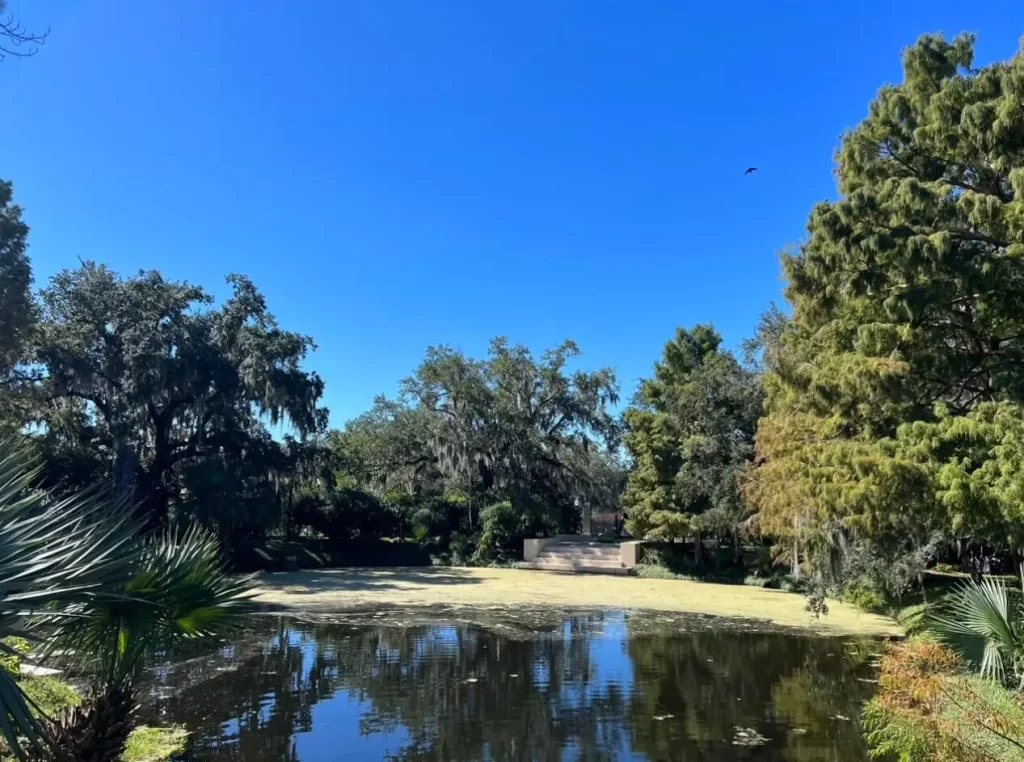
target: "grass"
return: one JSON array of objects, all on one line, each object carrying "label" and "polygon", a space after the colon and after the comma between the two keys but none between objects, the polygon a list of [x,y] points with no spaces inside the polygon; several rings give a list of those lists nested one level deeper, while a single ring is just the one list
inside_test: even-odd
[{"label": "grass", "polygon": [[[169,762],[172,756],[184,751],[189,733],[185,729],[178,727],[160,728],[149,726],[138,726],[130,735],[126,749],[120,762]],[[82,699],[73,686],[57,677],[26,677],[19,681],[20,686],[45,716],[53,716],[66,707],[78,705]],[[0,762],[8,762],[14,759],[8,748],[0,742]]]},{"label": "grass", "polygon": [[122,756],[122,762],[166,762],[173,755],[184,752],[189,734],[184,728],[177,727],[160,728],[142,725],[136,728],[129,737],[126,749]]},{"label": "grass", "polygon": [[571,575],[514,569],[433,567],[429,568],[346,569],[262,574],[256,592],[256,602],[270,609],[300,611],[344,611],[386,606],[429,606],[450,605],[496,607],[622,608],[705,614],[754,620],[826,634],[894,636],[903,634],[898,624],[891,618],[861,611],[849,604],[830,603],[830,614],[817,619],[806,611],[806,598],[797,594],[755,587],[680,580],[591,575]]},{"label": "grass", "polygon": [[72,685],[56,677],[46,676],[44,677],[30,677],[21,679],[19,683],[22,689],[32,702],[36,704],[43,716],[51,717],[66,707],[75,706],[81,703],[81,697]]}]

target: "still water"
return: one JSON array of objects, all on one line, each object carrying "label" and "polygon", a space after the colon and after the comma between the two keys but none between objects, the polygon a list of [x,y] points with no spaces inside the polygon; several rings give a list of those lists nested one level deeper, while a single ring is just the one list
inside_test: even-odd
[{"label": "still water", "polygon": [[336,760],[540,761],[615,760],[733,760],[862,762],[867,759],[858,719],[862,702],[871,695],[875,644],[748,629],[722,620],[621,612],[388,612],[329,620],[257,616],[231,646],[206,654],[166,654],[150,671],[149,721],[180,723],[194,731],[199,762],[326,762]]}]

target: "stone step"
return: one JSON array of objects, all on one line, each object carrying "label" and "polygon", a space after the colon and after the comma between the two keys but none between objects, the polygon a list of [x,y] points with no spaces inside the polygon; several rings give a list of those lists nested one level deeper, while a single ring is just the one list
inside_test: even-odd
[{"label": "stone step", "polygon": [[623,566],[619,558],[595,558],[577,557],[555,556],[547,556],[541,555],[532,560],[544,563],[567,564],[575,564],[605,566],[611,566],[616,567]]},{"label": "stone step", "polygon": [[589,557],[602,557],[619,558],[621,554],[618,549],[611,550],[586,548],[582,549],[558,548],[545,547],[539,555],[547,554],[551,555]]},{"label": "stone step", "polygon": [[562,553],[550,553],[542,552],[534,560],[550,561],[557,563],[561,562],[570,563],[585,563],[621,565],[621,558],[617,555],[582,555]]},{"label": "stone step", "polygon": [[587,548],[612,549],[616,550],[620,547],[618,543],[605,543],[593,541],[554,540],[548,543],[545,547],[556,547]]},{"label": "stone step", "polygon": [[548,561],[552,563],[595,563],[600,566],[623,566],[622,560],[616,556],[577,556],[555,555],[544,555],[543,553],[533,560],[538,561]]},{"label": "stone step", "polygon": [[523,569],[563,573],[586,574],[628,575],[628,570],[620,565],[602,564],[591,562],[580,563],[564,562],[556,562],[548,560],[543,560],[519,563],[519,568]]}]

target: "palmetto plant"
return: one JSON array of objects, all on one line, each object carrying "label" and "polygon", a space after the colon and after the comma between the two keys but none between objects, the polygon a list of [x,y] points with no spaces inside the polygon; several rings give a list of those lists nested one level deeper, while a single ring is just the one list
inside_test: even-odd
[{"label": "palmetto plant", "polygon": [[166,647],[178,641],[221,636],[237,624],[247,608],[251,579],[228,575],[220,563],[218,542],[203,529],[192,528],[179,539],[170,533],[144,544],[129,579],[121,586],[120,595],[97,598],[74,607],[75,619],[63,618],[49,641],[52,647],[81,656],[94,679],[93,693],[82,706],[71,709],[58,719],[53,741],[58,751],[68,758],[88,762],[111,762],[119,758],[134,723],[134,680],[144,655],[156,647]]},{"label": "palmetto plant", "polygon": [[89,493],[58,501],[31,486],[38,472],[30,452],[15,443],[0,441],[0,637],[21,636],[43,642],[43,653],[55,648],[74,655],[93,677],[93,690],[81,707],[67,712],[53,725],[35,719],[13,676],[0,669],[0,733],[15,754],[25,757],[21,738],[31,751],[87,762],[112,762],[120,756],[134,722],[134,680],[143,656],[153,647],[179,640],[214,636],[233,626],[245,608],[250,579],[230,577],[221,565],[217,541],[200,529],[192,529],[179,539],[171,534],[146,542],[139,541],[139,524],[130,518],[131,511]]},{"label": "palmetto plant", "polygon": [[941,612],[931,618],[931,625],[938,635],[970,662],[976,665],[982,675],[999,680],[1018,690],[1024,690],[1024,612],[1018,600],[1011,600],[1007,587],[1003,581],[989,577],[980,582],[968,581],[961,584],[949,597]]},{"label": "palmetto plant", "polygon": [[[137,564],[138,546],[129,511],[102,500],[97,494],[83,494],[59,500],[31,488],[39,470],[31,453],[14,441],[0,441],[0,638],[15,636],[35,638],[30,624],[41,617],[49,623],[59,625],[103,597],[114,595]],[[19,737],[37,751],[43,749],[44,730],[33,717],[28,704],[13,676],[0,669],[0,734],[15,754],[23,755]],[[10,648],[0,641],[0,650],[10,653]]]}]

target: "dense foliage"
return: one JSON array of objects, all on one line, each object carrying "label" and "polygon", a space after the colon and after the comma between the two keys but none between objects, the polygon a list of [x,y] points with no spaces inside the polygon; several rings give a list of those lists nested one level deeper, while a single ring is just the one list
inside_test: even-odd
[{"label": "dense foliage", "polygon": [[634,535],[674,539],[714,532],[734,533],[746,513],[740,494],[738,476],[753,453],[753,435],[760,409],[760,387],[757,376],[720,347],[722,338],[709,326],[700,325],[691,330],[678,329],[673,340],[666,344],[662,360],[655,365],[654,378],[643,381],[633,403],[623,414],[627,430],[624,442],[633,462],[623,501],[628,512],[627,526]]},{"label": "dense foliage", "polygon": [[431,347],[415,373],[401,383],[399,400],[379,398],[373,409],[328,438],[344,480],[381,495],[404,533],[405,528],[465,561],[482,538],[477,560],[486,561],[510,557],[523,537],[541,532],[578,531],[583,503],[593,510],[616,509],[624,472],[615,454],[620,426],[609,408],[617,401],[618,387],[612,370],[570,371],[567,366],[580,352],[570,340],[536,358],[523,346],[510,346],[503,337],[492,341],[487,358],[478,361],[448,347]]},{"label": "dense foliage", "polygon": [[853,547],[869,545],[891,558],[912,553],[937,540],[973,539],[1020,548],[1014,517],[1014,428],[1024,396],[1024,313],[1019,296],[1024,279],[1024,236],[1018,198],[1024,179],[1020,138],[1024,124],[1024,56],[973,71],[971,38],[963,36],[949,42],[927,35],[904,53],[904,82],[882,88],[863,123],[844,136],[838,157],[839,200],[819,204],[811,213],[806,244],[783,259],[792,316],[780,338],[774,367],[766,373],[767,414],[758,427],[756,468],[749,493],[767,533],[804,541],[820,569],[837,570]]},{"label": "dense foliage", "polygon": [[865,721],[874,759],[897,759],[901,762],[1000,762],[1020,759],[1024,751],[1024,714],[1018,697],[995,682],[963,674],[954,652],[929,638],[915,638],[908,641],[888,645],[881,661],[878,695],[866,706]]}]

